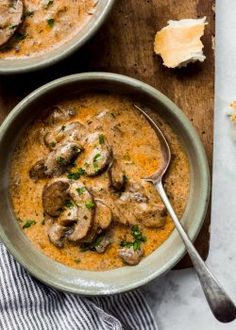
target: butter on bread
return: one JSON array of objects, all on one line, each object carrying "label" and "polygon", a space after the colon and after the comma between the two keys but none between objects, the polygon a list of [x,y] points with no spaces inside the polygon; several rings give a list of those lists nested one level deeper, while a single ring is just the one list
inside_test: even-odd
[{"label": "butter on bread", "polygon": [[173,68],[186,66],[189,63],[198,61],[203,62],[206,58],[203,52],[203,45],[200,39],[204,34],[204,31],[206,23],[206,17],[198,19],[192,19],[172,20],[168,21],[168,25],[158,32],[156,33],[154,45],[154,49],[155,53],[161,56],[163,60],[163,64],[169,68]]}]

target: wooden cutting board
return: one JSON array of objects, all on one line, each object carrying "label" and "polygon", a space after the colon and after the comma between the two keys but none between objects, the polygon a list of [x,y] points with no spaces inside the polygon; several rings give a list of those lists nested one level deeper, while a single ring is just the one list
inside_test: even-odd
[{"label": "wooden cutting board", "polygon": [[[79,51],[70,58],[46,70],[25,75],[0,77],[0,120],[2,121],[9,111],[26,95],[37,87],[49,81],[67,74],[85,71],[108,71],[125,74],[142,80],[157,88],[175,102],[186,114],[198,131],[206,150],[210,166],[212,161],[213,123],[214,93],[214,52],[212,48],[212,39],[214,35],[214,21],[213,0],[128,0],[117,0],[111,15],[106,23],[93,39]],[[171,19],[196,18],[207,16],[208,24],[203,38],[204,52],[207,58],[204,63],[196,63],[180,70],[171,70],[163,67],[161,59],[153,54],[153,42],[156,31],[162,28]],[[207,258],[209,243],[210,210],[203,227],[196,242],[196,246],[203,257]],[[179,267],[186,267],[190,265],[189,261],[186,257],[180,262]]]}]

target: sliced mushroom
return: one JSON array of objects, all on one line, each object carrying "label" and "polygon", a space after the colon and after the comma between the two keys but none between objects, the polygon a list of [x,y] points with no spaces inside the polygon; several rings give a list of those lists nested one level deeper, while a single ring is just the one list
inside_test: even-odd
[{"label": "sliced mushroom", "polygon": [[45,160],[44,159],[40,159],[42,160],[37,161],[31,168],[29,172],[29,176],[34,180],[36,180],[41,179],[46,177],[45,172],[47,168],[46,168],[45,164]]},{"label": "sliced mushroom", "polygon": [[64,125],[60,125],[48,131],[45,136],[44,139],[46,146],[50,148],[50,149],[54,149],[58,143],[64,140],[65,139],[72,141],[81,141],[82,137],[84,133],[84,125],[82,124],[78,121],[74,122],[72,122]]},{"label": "sliced mushroom", "polygon": [[50,152],[46,158],[38,161],[33,165],[29,172],[30,177],[35,180],[47,177],[54,177],[59,176],[65,172],[68,166],[72,164],[75,159],[76,159],[83,149],[78,143],[72,142],[61,144],[55,150]]},{"label": "sliced mushroom", "polygon": [[98,236],[99,235],[100,235],[102,231],[100,227],[94,222],[92,226],[85,237],[82,239],[81,240],[82,243],[89,244],[95,241]]},{"label": "sliced mushroom", "polygon": [[54,151],[50,152],[48,156],[45,161],[46,170],[44,174],[48,177],[59,176],[64,173],[69,165],[71,165],[81,152],[82,151],[82,147],[77,143],[73,142],[67,142],[69,143],[60,144]]},{"label": "sliced mushroom", "polygon": [[[72,206],[68,207],[62,211],[60,215],[57,220],[59,224],[60,224],[63,226],[71,226],[75,223],[77,222],[78,216],[78,209],[77,207],[72,201],[68,200],[68,201],[72,203]],[[67,201],[66,199],[65,202],[64,206],[66,207],[66,203]]]},{"label": "sliced mushroom", "polygon": [[67,229],[67,228],[60,225],[56,223],[49,227],[48,234],[49,240],[57,247],[62,248],[64,244],[64,240]]},{"label": "sliced mushroom", "polygon": [[18,27],[22,21],[23,13],[23,1],[21,0],[1,0],[0,5],[0,46],[4,45],[14,34]]},{"label": "sliced mushroom", "polygon": [[49,185],[45,186],[43,193],[43,206],[45,213],[53,217],[58,217],[57,221],[60,226],[64,227],[73,226],[70,232],[67,233],[68,240],[75,242],[79,241],[85,237],[88,233],[93,223],[95,211],[95,204],[92,196],[87,189],[82,183],[78,181],[75,182],[65,179],[55,181]]},{"label": "sliced mushroom", "polygon": [[133,247],[125,247],[119,250],[119,256],[122,258],[124,262],[130,265],[137,265],[140,261],[143,255],[143,250],[141,249],[137,249],[139,250],[134,251]]},{"label": "sliced mushroom", "polygon": [[[141,207],[136,209],[136,216],[139,222],[142,222],[144,226],[149,227],[157,228],[162,227],[164,226],[166,222],[167,212],[165,207],[158,194],[156,189],[152,183],[141,181],[141,185],[143,190],[143,194],[147,196],[148,200],[146,203],[142,201],[140,204]],[[137,198],[137,194],[135,198],[140,201],[139,197]]]},{"label": "sliced mushroom", "polygon": [[107,232],[101,239],[99,242],[95,247],[96,252],[102,254],[100,253],[104,253],[109,245],[110,245],[112,241],[112,237],[111,232]]},{"label": "sliced mushroom", "polygon": [[148,206],[148,205],[141,210],[137,210],[136,215],[137,218],[139,222],[142,222],[144,226],[152,228],[157,228],[162,227],[164,226],[166,222],[166,218],[167,214],[165,206],[161,203],[157,203]]},{"label": "sliced mushroom", "polygon": [[147,203],[149,199],[148,198],[143,192],[137,191],[131,191],[133,190],[129,191],[124,194],[123,194],[121,198],[125,201],[126,200],[133,201],[139,203]]},{"label": "sliced mushroom", "polygon": [[120,164],[119,163],[116,159],[113,159],[112,162],[111,166],[109,168],[109,172],[108,170],[110,182],[111,187],[116,191],[120,191],[124,190],[126,182],[127,182],[127,178],[122,169]]},{"label": "sliced mushroom", "polygon": [[98,183],[97,181],[95,186],[92,182],[87,183],[89,184],[89,189],[91,193],[92,193],[96,200],[97,199],[102,199],[104,196],[104,194],[109,194],[109,186],[107,180],[103,180],[99,182]]},{"label": "sliced mushroom", "polygon": [[95,176],[103,172],[108,166],[112,158],[112,154],[111,149],[106,143],[104,135],[101,133],[94,133],[87,137],[85,149],[87,149],[87,157],[84,164],[84,167],[88,176]]},{"label": "sliced mushroom", "polygon": [[76,181],[77,182],[72,182],[70,186],[69,193],[71,197],[75,203],[77,207],[77,220],[75,224],[73,232],[68,236],[68,240],[75,242],[77,242],[84,238],[88,233],[90,229],[93,224],[95,212],[95,204],[94,200],[92,196],[82,182]]},{"label": "sliced mushroom", "polygon": [[102,130],[103,126],[110,127],[113,120],[113,118],[108,110],[105,109],[105,110],[101,112],[92,118],[90,118],[87,122],[91,129],[91,131],[95,131]]},{"label": "sliced mushroom", "polygon": [[101,234],[103,230],[105,230],[111,225],[112,219],[113,218],[111,209],[102,201],[98,200],[96,200],[96,208],[94,221],[93,225],[86,236],[82,241],[85,243],[90,243],[94,241],[97,237],[97,236]]},{"label": "sliced mushroom", "polygon": [[68,199],[68,195],[69,183],[65,181],[59,180],[45,186],[43,190],[42,199],[43,207],[46,214],[53,217],[58,217],[64,208],[66,199]]},{"label": "sliced mushroom", "polygon": [[123,224],[127,224],[131,225],[135,224],[140,223],[147,227],[156,227],[156,228],[164,226],[166,221],[166,211],[165,207],[161,201],[159,196],[154,186],[150,183],[146,182],[142,180],[138,183],[133,183],[129,182],[127,186],[126,190],[115,202],[115,220]]},{"label": "sliced mushroom", "polygon": [[44,123],[48,125],[55,125],[66,121],[75,116],[76,112],[73,108],[68,107],[64,108],[60,106],[56,105],[51,109],[50,110],[50,114],[44,119]]},{"label": "sliced mushroom", "polygon": [[112,212],[110,208],[102,201],[100,200],[96,200],[96,208],[95,221],[102,230],[103,230],[107,229],[110,225],[112,221]]}]

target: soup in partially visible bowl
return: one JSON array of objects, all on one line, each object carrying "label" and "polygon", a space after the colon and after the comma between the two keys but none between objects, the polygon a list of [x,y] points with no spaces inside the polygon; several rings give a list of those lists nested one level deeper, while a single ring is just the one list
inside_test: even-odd
[{"label": "soup in partially visible bowl", "polygon": [[110,10],[115,0],[47,0],[0,0],[0,73],[10,73],[25,72],[29,70],[41,68],[54,63],[69,54],[80,46],[97,31],[98,27],[102,24]]},{"label": "soup in partially visible bowl", "polygon": [[0,6],[0,47],[0,59],[10,59],[30,57],[40,55],[60,46],[60,44],[64,43],[78,33],[78,32],[87,22],[96,10],[97,1],[93,0],[86,0],[82,1],[78,0],[73,1],[67,0],[14,0],[2,0]]}]

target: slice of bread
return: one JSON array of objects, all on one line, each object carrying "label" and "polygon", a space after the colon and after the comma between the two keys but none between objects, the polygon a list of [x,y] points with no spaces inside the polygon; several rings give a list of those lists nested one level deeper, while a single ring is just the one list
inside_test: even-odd
[{"label": "slice of bread", "polygon": [[168,21],[168,25],[158,32],[156,33],[154,45],[154,49],[155,53],[161,56],[163,60],[163,64],[169,68],[173,68],[186,66],[189,63],[198,61],[203,62],[206,58],[203,52],[203,45],[200,39],[203,36],[206,23],[206,17],[198,19],[184,19],[177,21],[172,20]]}]

